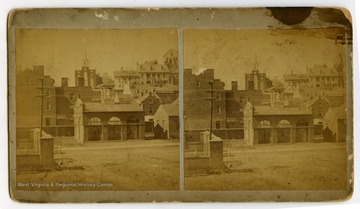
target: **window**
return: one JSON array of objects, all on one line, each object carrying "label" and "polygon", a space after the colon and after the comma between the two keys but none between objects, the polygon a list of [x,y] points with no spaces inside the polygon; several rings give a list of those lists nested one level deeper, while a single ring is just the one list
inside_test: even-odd
[{"label": "window", "polygon": [[[149,104],[153,104],[153,99],[151,98],[148,99]],[[150,94],[151,96],[151,93]]]},{"label": "window", "polygon": [[101,119],[97,117],[94,117],[90,119],[88,124],[91,125],[101,125],[102,123],[101,124]]},{"label": "window", "polygon": [[221,100],[221,92],[218,92],[217,96],[217,100]]},{"label": "window", "polygon": [[46,104],[46,110],[49,111],[51,110],[51,104],[52,103],[48,102]]},{"label": "window", "polygon": [[47,89],[45,93],[45,96],[49,97],[50,95],[50,89]]},{"label": "window", "polygon": [[282,120],[278,123],[278,127],[281,128],[290,128],[290,122],[286,120]]},{"label": "window", "polygon": [[198,79],[196,82],[196,86],[199,87],[201,86],[201,83]]},{"label": "window", "polygon": [[150,113],[148,114],[153,114],[153,109],[152,105],[150,106],[149,107],[148,112]]},{"label": "window", "polygon": [[121,124],[121,120],[117,117],[111,117],[109,120],[108,124],[111,125],[120,125]]},{"label": "window", "polygon": [[271,125],[269,121],[265,120],[261,121],[258,125],[258,128],[271,128]]},{"label": "window", "polygon": [[46,126],[50,126],[50,118],[45,118],[45,124]]},{"label": "window", "polygon": [[220,129],[221,125],[220,121],[216,121],[216,126],[215,127],[216,129]]},{"label": "window", "polygon": [[219,114],[221,113],[221,107],[222,106],[218,105],[216,107],[216,113]]},{"label": "window", "polygon": [[26,77],[26,83],[29,84],[31,83],[31,81],[30,77]]}]

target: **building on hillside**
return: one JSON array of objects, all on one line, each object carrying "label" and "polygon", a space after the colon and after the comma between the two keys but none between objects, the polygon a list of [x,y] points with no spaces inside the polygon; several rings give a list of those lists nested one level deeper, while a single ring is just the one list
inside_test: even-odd
[{"label": "building on hillside", "polygon": [[160,63],[156,60],[150,61],[146,61],[142,64],[137,64],[137,70],[140,75],[140,78],[139,83],[142,84],[149,84],[153,86],[155,86],[167,84],[172,84],[177,85],[178,83],[178,53],[176,50],[170,49],[164,56],[164,63]]},{"label": "building on hillside", "polygon": [[325,65],[316,65],[310,68],[308,66],[306,71],[309,79],[309,87],[312,88],[320,89],[325,90],[331,90],[337,88],[345,88],[345,76],[342,65],[336,65],[332,68],[328,67],[325,63]]},{"label": "building on hillside", "polygon": [[100,102],[104,104],[112,103],[116,103],[118,94],[115,91],[114,86],[115,88],[114,82],[108,75],[107,73],[102,76],[102,84],[96,86],[96,89],[100,90],[101,94]]},{"label": "building on hillside", "polygon": [[83,103],[81,99],[77,99],[74,106],[74,137],[80,144],[89,141],[99,141],[120,140],[143,139],[145,134],[144,115],[143,109],[138,103],[114,104],[90,103]]},{"label": "building on hillside", "polygon": [[304,89],[308,88],[309,83],[309,79],[307,75],[305,74],[294,74],[292,71],[291,74],[285,74],[283,75],[284,83],[284,87],[286,92],[290,92],[295,94],[294,95],[302,96],[303,98],[305,91],[304,93]]},{"label": "building on hillside", "polygon": [[154,125],[155,138],[161,138],[164,136],[169,139],[179,139],[180,124],[179,123],[179,100],[175,100],[173,103],[169,104],[164,104],[160,105],[153,117]]},{"label": "building on hillside", "polygon": [[124,70],[122,67],[120,71],[114,71],[114,87],[116,91],[123,91],[125,86],[125,85],[129,85],[130,88],[132,88],[139,82],[140,78],[140,76],[139,72],[131,70]]},{"label": "building on hillside", "polygon": [[164,62],[167,66],[169,70],[169,76],[172,84],[177,85],[179,84],[179,72],[178,55],[178,51],[173,49],[170,49],[164,56]]},{"label": "building on hillside", "polygon": [[244,109],[244,139],[247,144],[253,146],[259,144],[273,144],[284,143],[307,142],[313,141],[314,134],[313,131],[313,116],[311,110],[292,107],[285,107],[281,108],[268,106],[254,106],[248,101]]}]

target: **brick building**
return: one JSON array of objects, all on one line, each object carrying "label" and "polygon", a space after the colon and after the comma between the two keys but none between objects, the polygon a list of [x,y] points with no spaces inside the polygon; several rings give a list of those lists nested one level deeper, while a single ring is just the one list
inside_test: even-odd
[{"label": "brick building", "polygon": [[114,71],[114,85],[115,90],[120,91],[124,91],[125,85],[129,85],[130,88],[132,88],[139,82],[140,78],[140,76],[139,72],[130,70],[124,70],[122,67],[120,71]]},{"label": "brick building", "polygon": [[248,74],[245,74],[245,89],[248,90],[260,90],[264,91],[272,86],[272,81],[267,78],[266,73],[260,73],[259,70],[252,70],[252,72]]},{"label": "brick building", "polygon": [[305,89],[308,88],[309,83],[309,79],[307,75],[305,74],[294,74],[292,71],[291,74],[285,74],[283,75],[284,83],[284,87],[287,92],[291,92],[295,94],[296,95],[301,95],[303,98],[305,94]]},{"label": "brick building", "polygon": [[[76,99],[80,98],[83,102],[91,102],[100,101],[101,92],[100,91],[96,91],[91,87],[72,87],[66,86],[67,82],[63,82],[61,88],[60,87],[56,87],[56,104],[57,102],[56,111],[56,119],[57,117],[56,124],[59,125],[73,125],[73,106],[76,100]],[[63,81],[68,80],[64,78],[62,78]]]},{"label": "brick building", "polygon": [[160,98],[154,93],[150,92],[150,93],[143,95],[143,96],[136,99],[143,107],[145,116],[153,116],[158,109],[159,107],[162,103]]},{"label": "brick building", "polygon": [[198,139],[199,132],[205,130],[209,130],[210,126],[210,100],[211,86],[208,81],[213,81],[213,116],[212,125],[214,133],[218,130],[226,128],[226,104],[224,84],[220,79],[214,79],[214,69],[207,69],[201,73],[193,74],[191,69],[185,69],[184,76],[184,115],[185,131],[189,140],[192,140],[189,138]]},{"label": "brick building", "polygon": [[261,105],[270,103],[270,96],[269,94],[265,94],[262,90],[238,90],[237,85],[238,87],[238,82],[236,81],[232,81],[231,90],[226,90],[226,112],[227,128],[243,128],[243,109],[246,103],[246,102],[250,101],[252,104],[257,105]]},{"label": "brick building", "polygon": [[16,122],[17,128],[22,127],[40,127],[41,116],[41,85],[42,87],[41,79],[43,79],[43,124],[41,124],[45,127],[56,126],[56,97],[54,84],[54,80],[49,76],[44,76],[44,66],[40,65],[34,65],[32,69],[27,68],[27,69],[20,71],[20,70],[16,72]]},{"label": "brick building", "polygon": [[74,137],[80,144],[89,141],[127,140],[132,139],[143,139],[145,134],[144,115],[143,109],[138,103],[114,104],[90,103],[84,103],[78,98],[74,106]]},{"label": "brick building", "polygon": [[76,70],[75,73],[75,86],[78,87],[94,87],[102,83],[101,78],[100,76],[96,74],[96,69],[90,69],[89,66],[89,61],[85,54],[85,58],[83,62],[82,69],[80,70]]},{"label": "brick building", "polygon": [[142,84],[160,85],[167,84],[173,84],[177,85],[178,83],[178,53],[175,49],[170,49],[164,56],[164,63],[160,63],[156,60],[150,61],[146,61],[142,64],[137,64],[137,70],[140,75],[139,83]]},{"label": "brick building", "polygon": [[244,109],[244,139],[247,144],[253,146],[259,144],[273,144],[284,143],[307,142],[313,141],[314,137],[314,131],[313,116],[311,110],[294,107],[285,107],[281,108],[268,106],[254,106],[248,101]]}]

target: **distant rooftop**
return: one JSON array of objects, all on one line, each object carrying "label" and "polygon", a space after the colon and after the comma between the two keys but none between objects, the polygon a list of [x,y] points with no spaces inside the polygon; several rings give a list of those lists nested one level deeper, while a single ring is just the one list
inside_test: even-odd
[{"label": "distant rooftop", "polygon": [[93,103],[84,103],[85,108],[84,111],[85,112],[142,112],[143,110],[144,109],[140,106],[136,104],[111,104]]},{"label": "distant rooftop", "polygon": [[289,107],[279,108],[268,106],[254,106],[254,115],[311,115],[312,113],[312,111],[308,109],[304,109],[296,107]]},{"label": "distant rooftop", "polygon": [[138,72],[137,71],[129,70],[122,70],[118,71],[114,71],[114,77],[138,77],[140,76]]}]

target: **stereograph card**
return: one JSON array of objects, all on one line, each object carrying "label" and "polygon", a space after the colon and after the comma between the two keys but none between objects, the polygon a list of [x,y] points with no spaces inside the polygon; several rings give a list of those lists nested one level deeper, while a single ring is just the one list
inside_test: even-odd
[{"label": "stereograph card", "polygon": [[344,201],[351,197],[353,189],[353,141],[352,20],[349,11],[341,8],[285,7],[281,8],[115,9],[18,9],[11,12],[8,19],[9,136],[10,170],[10,195],[15,201],[50,203],[73,202],[185,202]]}]

